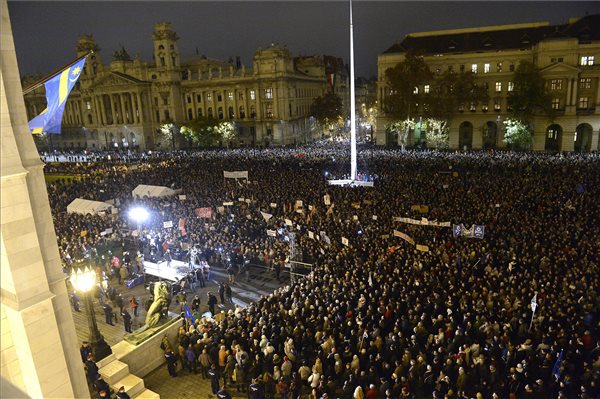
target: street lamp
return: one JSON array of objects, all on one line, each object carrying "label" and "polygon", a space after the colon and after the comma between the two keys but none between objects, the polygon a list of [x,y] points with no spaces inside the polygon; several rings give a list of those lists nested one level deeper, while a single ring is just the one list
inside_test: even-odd
[{"label": "street lamp", "polygon": [[137,231],[138,241],[137,239],[138,246],[138,250],[142,251],[141,250],[141,223],[147,220],[149,216],[149,212],[145,208],[141,207],[134,207],[129,210],[128,214],[129,218],[135,221],[137,225]]},{"label": "street lamp", "polygon": [[71,275],[70,281],[77,290],[82,292],[85,299],[85,306],[86,316],[88,320],[89,332],[89,341],[92,349],[95,361],[98,361],[113,353],[110,347],[105,341],[104,338],[98,329],[95,317],[95,313],[92,302],[91,291],[96,282],[96,273],[88,267],[84,269],[75,269]]}]

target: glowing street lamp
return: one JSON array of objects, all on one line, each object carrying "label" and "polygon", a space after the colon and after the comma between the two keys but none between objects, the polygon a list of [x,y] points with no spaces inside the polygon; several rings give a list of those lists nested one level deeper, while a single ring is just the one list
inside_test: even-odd
[{"label": "glowing street lamp", "polygon": [[102,335],[98,329],[97,323],[95,317],[95,313],[92,302],[91,291],[96,282],[96,274],[93,269],[86,267],[83,269],[75,269],[71,275],[70,280],[73,285],[78,291],[82,292],[85,300],[85,308],[89,329],[89,338],[88,340],[92,349],[95,361],[98,361],[113,353],[110,347],[105,341]]},{"label": "glowing street lamp", "polygon": [[138,246],[138,250],[141,251],[141,224],[149,218],[149,212],[145,208],[141,207],[134,207],[129,210],[128,214],[129,218],[136,222],[137,226]]}]

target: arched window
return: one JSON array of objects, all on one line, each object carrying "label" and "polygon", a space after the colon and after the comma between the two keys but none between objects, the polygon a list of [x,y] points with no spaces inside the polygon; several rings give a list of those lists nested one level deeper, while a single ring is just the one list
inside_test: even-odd
[{"label": "arched window", "polygon": [[229,119],[233,119],[234,117],[234,112],[233,107],[229,106],[231,107],[228,107],[228,115]]},{"label": "arched window", "polygon": [[239,109],[239,117],[240,119],[244,119],[245,117],[245,111],[244,106],[240,106]]},{"label": "arched window", "polygon": [[222,120],[223,119],[224,119],[223,109],[224,108],[220,107],[218,109],[218,119]]},{"label": "arched window", "polygon": [[473,128],[473,124],[465,120],[459,127],[459,149],[472,149]]},{"label": "arched window", "polygon": [[199,118],[203,116],[203,112],[202,108],[198,108],[197,111],[197,115]]},{"label": "arched window", "polygon": [[164,46],[162,44],[158,46],[159,51],[160,50],[164,50]]},{"label": "arched window", "polygon": [[213,112],[212,107],[209,107],[207,111],[207,114],[209,118],[212,118],[213,116]]},{"label": "arched window", "polygon": [[255,105],[251,105],[250,108],[250,117],[254,119],[255,117],[256,119],[256,109]]}]

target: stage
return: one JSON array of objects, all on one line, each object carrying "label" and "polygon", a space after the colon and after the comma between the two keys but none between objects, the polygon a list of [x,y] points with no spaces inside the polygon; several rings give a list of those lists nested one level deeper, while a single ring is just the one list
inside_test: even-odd
[{"label": "stage", "polygon": [[148,261],[143,262],[144,273],[150,275],[172,282],[179,282],[183,278],[191,271],[199,266],[192,267],[186,262],[176,260],[172,260],[168,266],[166,261],[162,261],[155,263]]}]

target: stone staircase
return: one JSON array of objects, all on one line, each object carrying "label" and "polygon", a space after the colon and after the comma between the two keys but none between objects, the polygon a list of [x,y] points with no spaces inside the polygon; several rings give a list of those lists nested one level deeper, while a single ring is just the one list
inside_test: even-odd
[{"label": "stone staircase", "polygon": [[98,362],[99,372],[102,377],[116,393],[121,386],[124,386],[126,391],[132,399],[160,399],[160,395],[144,387],[144,380],[134,375],[129,372],[129,366],[117,359],[115,355],[112,354]]}]

